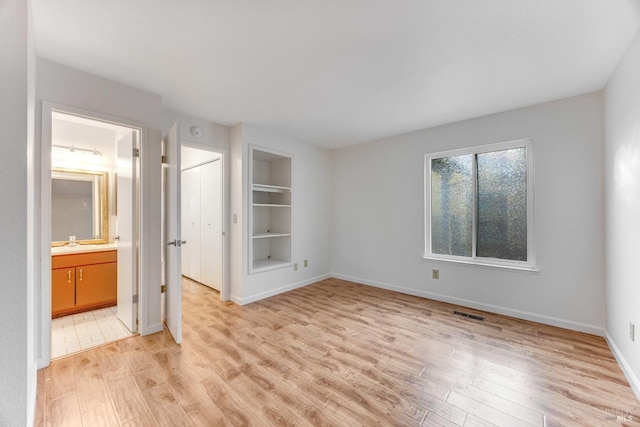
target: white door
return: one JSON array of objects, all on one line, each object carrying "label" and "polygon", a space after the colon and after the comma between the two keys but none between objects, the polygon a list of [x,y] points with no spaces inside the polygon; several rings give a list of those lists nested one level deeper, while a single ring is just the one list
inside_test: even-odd
[{"label": "white door", "polygon": [[202,283],[203,283],[219,291],[221,290],[222,280],[222,184],[221,161],[219,160],[201,166],[201,250],[202,255],[201,266]]},{"label": "white door", "polygon": [[[200,175],[200,171],[201,167],[196,167],[182,172],[182,177],[187,181],[181,186],[186,192],[186,197],[183,197],[183,204],[181,207],[188,210],[187,225],[189,232],[189,239],[183,238],[188,241],[188,259],[183,260],[183,265],[188,264],[188,273],[184,274],[196,281],[201,282],[202,280],[201,274],[200,251],[201,229],[201,222]],[[180,213],[184,215],[185,211]]]},{"label": "white door", "polygon": [[[190,218],[191,212],[189,204],[191,186],[189,170],[181,171],[181,235],[182,239],[192,243],[193,239],[192,237],[193,233],[191,229],[191,223]],[[191,243],[189,246],[185,246],[181,251],[181,274],[188,277],[192,277],[190,265],[190,259],[193,255],[191,254],[193,245]]]},{"label": "white door", "polygon": [[166,240],[164,248],[165,252],[165,279],[166,287],[165,302],[166,324],[177,344],[181,343],[182,335],[181,256],[181,247],[183,243],[181,239],[181,180],[179,130],[178,124],[174,123],[165,139],[165,148],[166,162],[164,170],[165,176],[165,232]]},{"label": "white door", "polygon": [[117,142],[117,235],[119,236],[117,252],[117,316],[131,332],[136,332],[136,305],[133,301],[134,296],[137,292],[136,267],[136,241],[135,234],[136,230],[134,213],[136,204],[136,160],[133,155],[133,150],[135,143],[135,133],[131,131]]}]

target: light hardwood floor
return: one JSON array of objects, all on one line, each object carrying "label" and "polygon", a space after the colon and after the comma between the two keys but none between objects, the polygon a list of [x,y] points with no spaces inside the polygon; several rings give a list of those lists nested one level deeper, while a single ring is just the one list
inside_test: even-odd
[{"label": "light hardwood floor", "polygon": [[[39,373],[36,425],[65,426],[206,426],[379,425],[410,426],[593,426],[640,425],[640,405],[606,344],[602,338],[355,284],[337,279],[331,279],[242,307],[220,302],[217,292],[184,279],[184,343],[178,347],[167,332],[145,337],[134,337],[56,361]],[[485,316],[484,323],[451,315],[454,309]]]}]

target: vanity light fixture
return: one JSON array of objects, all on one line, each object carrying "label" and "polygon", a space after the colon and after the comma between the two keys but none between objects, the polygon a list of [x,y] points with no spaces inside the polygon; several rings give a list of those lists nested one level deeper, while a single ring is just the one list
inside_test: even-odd
[{"label": "vanity light fixture", "polygon": [[76,152],[89,153],[99,157],[103,156],[102,155],[97,149],[87,149],[74,146],[57,145],[53,144],[51,148],[56,148],[62,150],[67,150],[70,152]]}]

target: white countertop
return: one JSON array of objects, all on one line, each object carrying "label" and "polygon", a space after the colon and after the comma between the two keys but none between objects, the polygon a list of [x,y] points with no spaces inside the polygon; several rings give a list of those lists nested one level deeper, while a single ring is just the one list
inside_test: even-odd
[{"label": "white countertop", "polygon": [[107,244],[93,244],[83,245],[79,244],[75,246],[67,246],[69,245],[53,247],[52,246],[51,251],[52,256],[58,255],[62,255],[78,253],[95,252],[114,250],[117,249],[117,243],[111,243]]}]

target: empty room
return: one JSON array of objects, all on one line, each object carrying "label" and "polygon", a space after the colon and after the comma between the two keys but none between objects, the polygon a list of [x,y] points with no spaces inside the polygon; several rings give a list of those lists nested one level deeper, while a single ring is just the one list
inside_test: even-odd
[{"label": "empty room", "polygon": [[289,0],[192,1],[4,0],[0,3],[1,64],[0,101],[2,257],[0,426],[216,426],[221,425],[558,426],[638,425],[640,421],[640,285],[640,1],[632,0],[293,1]]}]

